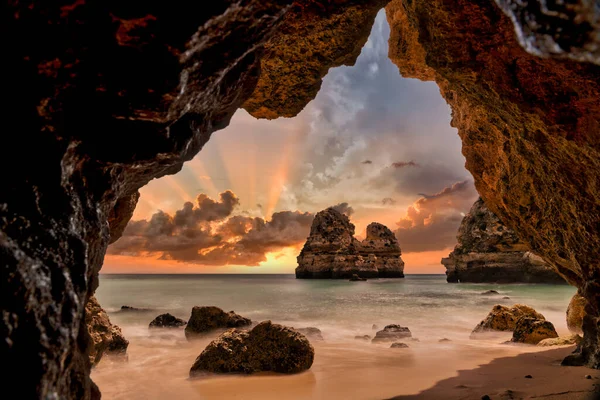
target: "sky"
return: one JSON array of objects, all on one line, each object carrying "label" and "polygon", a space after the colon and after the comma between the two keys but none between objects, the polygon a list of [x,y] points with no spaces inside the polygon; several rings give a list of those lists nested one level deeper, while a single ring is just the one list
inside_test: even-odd
[{"label": "sky", "polygon": [[389,29],[383,10],[378,15],[370,36],[355,65],[330,69],[317,96],[297,117],[258,121],[240,108],[228,127],[215,133],[201,152],[176,175],[154,180],[140,190],[141,196],[133,217],[122,238],[108,248],[103,273],[294,273],[297,256],[308,234],[314,213],[334,205],[347,215],[355,226],[357,239],[363,237],[367,224],[375,221],[385,224],[396,233],[402,250],[406,273],[444,273],[440,260],[454,248],[459,223],[477,198],[472,177],[464,166],[460,140],[455,129],[450,127],[450,109],[441,96],[435,83],[403,78],[387,57]]}]

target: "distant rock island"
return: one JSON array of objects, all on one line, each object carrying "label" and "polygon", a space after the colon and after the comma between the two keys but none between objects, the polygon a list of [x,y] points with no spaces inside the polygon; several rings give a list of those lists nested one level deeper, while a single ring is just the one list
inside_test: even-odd
[{"label": "distant rock island", "polygon": [[515,232],[503,225],[497,216],[489,210],[480,197],[474,204],[461,223],[457,237],[458,243],[449,256],[441,261],[446,268],[447,281],[453,283],[459,282],[532,283],[566,283],[563,278],[549,266],[538,256],[530,252],[525,244],[519,240]]},{"label": "distant rock island", "polygon": [[366,232],[366,238],[361,242],[354,238],[355,228],[347,216],[332,208],[328,208],[316,214],[311,227],[310,235],[297,259],[296,278],[343,279],[348,279],[355,275],[364,278],[403,278],[404,263],[401,258],[401,250],[394,233],[382,224],[374,222],[368,225]]}]

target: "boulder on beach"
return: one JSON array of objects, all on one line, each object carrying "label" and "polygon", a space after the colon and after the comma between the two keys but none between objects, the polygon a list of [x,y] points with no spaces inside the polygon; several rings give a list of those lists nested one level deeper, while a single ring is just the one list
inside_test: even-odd
[{"label": "boulder on beach", "polygon": [[568,306],[566,314],[567,324],[568,329],[573,333],[582,334],[583,318],[585,314],[585,307],[588,301],[577,292],[572,298]]},{"label": "boulder on beach", "polygon": [[582,337],[577,334],[573,334],[569,336],[563,336],[556,338],[550,338],[541,340],[537,345],[541,347],[558,346],[572,345],[576,344],[579,345],[583,339]]},{"label": "boulder on beach", "polygon": [[406,344],[401,342],[396,342],[391,344],[390,348],[408,348],[410,347]]},{"label": "boulder on beach", "polygon": [[269,371],[281,373],[297,373],[309,369],[312,365],[314,358],[314,349],[307,338],[302,334],[291,328],[271,323],[271,321],[263,321],[248,332],[235,329],[226,331],[208,345],[197,358],[190,370],[190,376],[195,376],[202,373],[254,373],[264,371]]},{"label": "boulder on beach", "polygon": [[170,314],[171,313],[166,313],[158,316],[150,322],[149,327],[154,328],[163,327],[174,328],[183,326],[187,324],[187,322]]},{"label": "boulder on beach", "polygon": [[358,335],[354,337],[355,340],[370,341],[371,339],[372,338],[368,335]]},{"label": "boulder on beach", "polygon": [[384,329],[377,332],[375,337],[373,338],[372,343],[385,342],[393,341],[399,339],[411,337],[412,335],[408,327],[403,327],[396,324],[392,324],[384,327]]},{"label": "boulder on beach", "polygon": [[367,281],[367,278],[362,278],[358,275],[357,274],[353,274],[351,278],[350,277],[349,281]]},{"label": "boulder on beach", "polygon": [[536,344],[545,339],[552,338],[558,338],[558,335],[552,323],[544,319],[540,319],[524,317],[519,319],[513,332],[513,336],[511,342],[517,343]]},{"label": "boulder on beach", "polygon": [[525,317],[529,317],[544,320],[544,316],[528,306],[520,304],[516,304],[511,307],[507,307],[502,305],[495,305],[485,319],[480,322],[474,329],[471,334],[471,338],[475,338],[478,334],[491,331],[514,331],[518,319]]},{"label": "boulder on beach", "polygon": [[304,335],[308,338],[312,340],[317,340],[322,341],[324,340],[322,334],[321,330],[315,327],[307,327],[305,328],[292,328],[294,329],[298,332]]},{"label": "boulder on beach", "polygon": [[192,310],[190,318],[185,329],[185,336],[189,339],[197,335],[221,328],[236,328],[251,325],[251,320],[235,313],[234,311],[226,312],[219,308],[214,306],[205,306],[201,307],[195,306]]},{"label": "boulder on beach", "polygon": [[110,353],[120,355],[125,355],[129,343],[122,333],[119,327],[111,323],[107,314],[102,308],[95,297],[93,295],[87,302],[85,310],[85,320],[88,332],[92,342],[89,348],[89,357],[92,365],[96,365],[105,353]]}]

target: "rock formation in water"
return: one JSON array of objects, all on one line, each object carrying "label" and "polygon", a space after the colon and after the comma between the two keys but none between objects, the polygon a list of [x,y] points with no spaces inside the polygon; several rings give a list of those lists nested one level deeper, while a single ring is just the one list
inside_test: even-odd
[{"label": "rock formation in water", "polygon": [[291,328],[293,329],[300,333],[304,335],[309,339],[312,340],[323,341],[324,339],[322,335],[322,333],[320,329],[315,327],[307,327],[305,328]]},{"label": "rock formation in water", "polygon": [[209,306],[199,307],[195,306],[192,310],[191,315],[186,326],[185,331],[186,338],[190,339],[198,335],[220,328],[233,328],[246,326],[250,325],[252,321],[235,313],[234,311],[226,312],[219,308],[214,306]]},{"label": "rock formation in water", "polygon": [[471,339],[476,339],[480,333],[494,331],[514,331],[519,319],[524,318],[532,318],[544,321],[545,317],[529,306],[518,304],[516,304],[511,307],[508,307],[500,305],[495,305],[485,319],[480,322],[473,330],[471,334]]},{"label": "rock formation in water", "polygon": [[149,323],[149,328],[157,328],[161,327],[174,328],[184,326],[188,323],[181,319],[176,317],[169,313],[165,313],[158,316],[153,320]]},{"label": "rock formation in water", "polygon": [[223,373],[252,373],[264,371],[283,373],[297,373],[309,369],[312,365],[314,358],[314,349],[307,338],[296,330],[264,320],[250,331],[243,331],[232,329],[225,332],[209,344],[196,359],[190,371],[190,376],[195,376],[204,372]]},{"label": "rock formation in water", "polygon": [[462,221],[457,236],[458,243],[448,257],[441,260],[446,269],[447,282],[472,282],[479,283],[484,282],[507,283],[566,283],[564,279],[550,266],[545,263],[542,259],[529,251],[526,244],[520,240],[516,233],[502,224],[498,217],[488,209],[480,197],[474,204],[469,212]]},{"label": "rock formation in water", "polygon": [[300,254],[297,258],[298,262],[296,273],[296,278],[341,278],[348,279],[355,275],[361,278],[403,278],[404,263],[400,257],[401,251],[395,235],[384,225],[377,223],[372,223],[367,227],[365,239],[361,242],[354,238],[354,225],[350,222],[348,217],[333,208],[328,208],[316,214],[312,224],[310,234]]},{"label": "rock formation in water", "polygon": [[409,328],[405,327],[395,324],[391,324],[384,327],[384,329],[377,332],[375,336],[372,340],[372,343],[386,342],[393,341],[399,339],[412,337],[412,333],[410,332]]},{"label": "rock formation in water", "polygon": [[109,353],[122,355],[126,353],[129,342],[123,335],[120,328],[116,325],[112,324],[107,314],[97,301],[95,297],[91,297],[86,305],[85,312],[85,323],[92,343],[88,354],[92,365],[96,365],[105,353]]},{"label": "rock formation in water", "polygon": [[[234,112],[245,103],[257,110],[270,98],[269,89],[276,86],[280,97],[311,99],[316,75],[297,73],[310,63],[322,65],[319,76],[331,66],[349,61],[322,57],[324,46],[340,48],[345,55],[367,38],[372,19],[360,18],[347,24],[349,33],[327,36],[326,22],[315,23],[317,17],[334,18],[356,4],[379,4],[361,0],[317,1],[283,1],[258,0],[166,3],[77,1],[71,2],[36,2],[18,0],[7,3],[3,23],[4,97],[4,121],[0,161],[2,171],[0,197],[0,252],[3,266],[2,275],[0,362],[6,381],[21,381],[22,398],[95,398],[100,395],[90,379],[84,307],[95,291],[107,244],[116,241],[133,212],[141,188],[152,179],[175,173],[200,150],[213,132],[226,126]],[[492,1],[452,0],[411,1],[393,0],[385,7],[392,31],[389,54],[404,75],[434,79],[453,110],[452,125],[458,128],[469,170],[486,205],[574,285],[587,300],[582,351],[568,362],[600,367],[600,192],[600,69],[597,54],[600,10],[591,1],[569,0],[562,2],[497,0],[510,18]],[[311,35],[312,41],[281,39],[289,26],[303,27],[298,36]],[[291,107],[268,104],[268,118],[289,113]],[[288,75],[300,80],[297,85],[284,84]],[[284,59],[282,55],[296,53],[303,57]],[[328,12],[291,12],[311,8]],[[313,88],[308,96],[298,91],[305,87]],[[265,56],[263,43],[272,48]],[[410,70],[402,61],[410,58]]]}]

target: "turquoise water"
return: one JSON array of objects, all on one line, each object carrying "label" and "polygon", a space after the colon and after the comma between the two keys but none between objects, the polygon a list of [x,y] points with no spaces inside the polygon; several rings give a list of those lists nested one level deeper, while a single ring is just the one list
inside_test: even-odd
[{"label": "turquoise water", "polygon": [[[505,285],[489,284],[447,284],[444,275],[409,275],[403,279],[382,279],[363,282],[351,282],[344,280],[298,280],[292,275],[101,275],[97,297],[114,322],[121,326],[130,337],[147,336],[147,324],[158,314],[168,312],[187,320],[193,306],[214,305],[227,311],[232,310],[255,321],[269,320],[295,327],[314,326],[321,329],[325,338],[332,341],[350,339],[359,334],[370,334],[372,325],[382,326],[392,323],[408,326],[416,337],[435,336],[464,339],[478,322],[487,314],[494,304],[510,305],[520,303],[532,306],[554,323],[559,333],[566,333],[565,310],[576,288],[564,285],[522,284]],[[152,309],[148,312],[135,313],[118,311],[122,305]],[[482,292],[492,289],[501,292],[499,296],[481,296]]]}]

